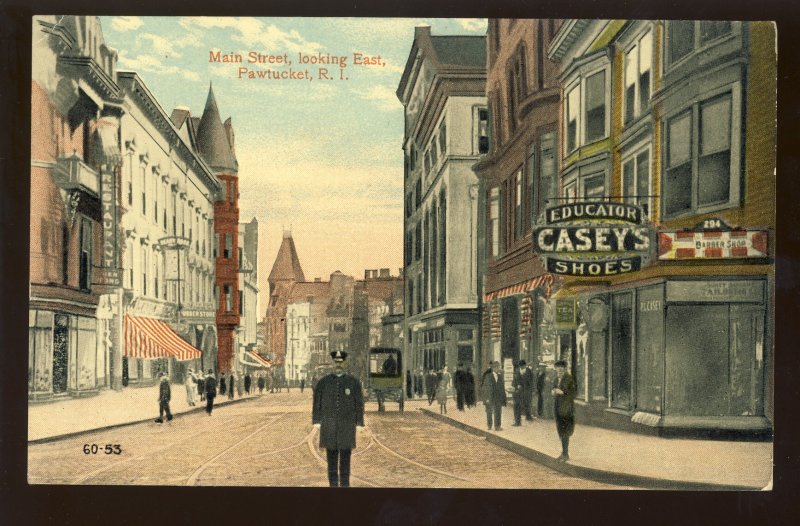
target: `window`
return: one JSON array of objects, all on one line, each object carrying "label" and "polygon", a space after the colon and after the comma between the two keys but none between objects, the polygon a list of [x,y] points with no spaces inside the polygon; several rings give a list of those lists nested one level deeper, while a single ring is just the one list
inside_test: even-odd
[{"label": "window", "polygon": [[606,103],[605,96],[605,69],[588,77],[586,81],[586,127],[585,134],[587,143],[603,138],[605,134]]},{"label": "window", "polygon": [[244,300],[243,291],[239,291],[239,295],[238,293],[239,299],[239,307],[238,311],[240,316],[244,314]]},{"label": "window", "polygon": [[177,236],[177,195],[174,191],[172,194],[172,232],[173,236]]},{"label": "window", "polygon": [[573,203],[577,201],[577,182],[573,180],[571,183],[565,184],[564,189],[564,203],[566,204]]},{"label": "window", "polygon": [[159,265],[158,258],[156,255],[155,259],[154,274],[154,292],[155,298],[159,298]]},{"label": "window", "polygon": [[517,171],[514,177],[514,183],[515,187],[514,192],[514,216],[515,226],[514,235],[515,239],[519,239],[524,235],[523,212],[523,194],[524,190],[522,178],[522,168],[520,167]]},{"label": "window", "polygon": [[153,221],[157,226],[159,218],[158,209],[158,195],[159,193],[158,188],[159,186],[158,181],[159,177],[157,172],[154,168],[154,175],[155,179],[153,188],[154,188],[153,210],[154,214]]},{"label": "window", "polygon": [[550,132],[541,136],[539,143],[539,176],[537,179],[538,184],[536,217],[542,213],[549,204],[549,200],[557,196],[557,177],[555,132]]},{"label": "window", "polygon": [[517,112],[521,102],[527,94],[527,86],[526,51],[524,45],[520,45],[508,68],[507,80],[508,84],[508,107],[510,128],[512,132],[516,129]]},{"label": "window", "polygon": [[142,279],[142,295],[147,296],[147,282],[148,284],[147,275],[149,262],[148,261],[148,257],[146,245],[142,245],[141,250]]},{"label": "window", "polygon": [[90,220],[86,218],[82,218],[80,223],[81,227],[80,234],[80,252],[79,287],[83,290],[89,290],[91,286],[92,272],[92,224]]},{"label": "window", "polygon": [[589,201],[598,201],[603,199],[605,195],[605,178],[604,174],[599,174],[584,178],[583,191],[584,200]]},{"label": "window", "polygon": [[127,197],[128,205],[132,207],[133,205],[133,187],[132,162],[132,158],[129,161],[129,175],[127,179]]},{"label": "window", "polygon": [[692,211],[699,212],[732,204],[739,199],[739,141],[740,99],[739,86],[735,85],[731,91],[695,104],[690,108],[668,119],[666,132],[666,171],[664,185],[664,216],[670,216]]},{"label": "window", "polygon": [[439,136],[439,146],[440,154],[443,158],[447,152],[446,145],[447,141],[446,140],[446,133],[447,131],[445,122],[442,122],[440,129]]},{"label": "window", "polygon": [[676,63],[710,42],[725,35],[732,33],[733,28],[731,21],[669,21],[668,28],[667,56],[670,64]]},{"label": "window", "polygon": [[142,214],[146,216],[146,196],[147,188],[146,167],[142,165],[141,170],[141,184],[142,210]]},{"label": "window", "polygon": [[499,188],[495,187],[490,190],[489,199],[490,204],[489,209],[490,216],[489,220],[490,224],[489,232],[491,237],[491,255],[497,258],[500,254],[500,235],[499,212]]},{"label": "window", "polygon": [[224,285],[225,304],[226,308],[225,309],[227,313],[233,310],[233,299],[231,287],[230,285]]},{"label": "window", "polygon": [[488,110],[485,108],[478,108],[477,113],[477,150],[479,154],[484,154],[489,152],[489,138],[488,115]]},{"label": "window", "polygon": [[627,124],[647,110],[649,105],[651,86],[652,55],[653,51],[652,40],[652,33],[649,31],[637,40],[632,48],[628,50],[625,56],[625,85],[624,108],[624,122]]},{"label": "window", "polygon": [[244,262],[243,253],[243,249],[242,247],[238,247],[238,265],[239,269],[243,269],[243,260]]},{"label": "window", "polygon": [[544,43],[544,22],[540,19],[537,24],[536,39],[536,65],[537,87],[540,91],[544,86],[544,58],[545,54]]},{"label": "window", "polygon": [[567,139],[567,151],[568,153],[576,149],[578,145],[578,136],[580,96],[580,91],[579,86],[575,86],[568,94],[566,103],[567,105],[566,111],[567,119],[566,133]]},{"label": "window", "polygon": [[65,223],[62,227],[62,282],[64,285],[68,285],[69,269],[69,259],[70,237],[70,231]]},{"label": "window", "polygon": [[422,195],[422,183],[421,178],[417,180],[415,187],[415,210],[419,209],[420,205],[421,205]]},{"label": "window", "polygon": [[641,206],[646,216],[650,216],[650,197],[649,199],[651,185],[650,180],[650,148],[645,148],[637,153],[633,154],[623,161],[623,180],[622,184],[623,190],[624,202],[635,205]]},{"label": "window", "polygon": [[415,235],[415,260],[419,261],[421,258],[422,236],[422,225],[419,221],[416,226]]},{"label": "window", "polygon": [[437,164],[438,158],[437,154],[438,138],[435,136],[430,145],[431,157],[431,167],[434,168]]},{"label": "window", "polygon": [[214,258],[218,257],[219,252],[220,240],[220,234],[216,233],[214,235],[213,254]]},{"label": "window", "polygon": [[225,238],[225,242],[224,257],[227,259],[231,258],[233,253],[233,249],[232,245],[233,235],[223,234]]},{"label": "window", "polygon": [[447,196],[444,189],[440,191],[439,210],[439,255],[440,259],[439,286],[439,304],[446,304],[447,286]]},{"label": "window", "polygon": [[564,113],[566,117],[566,123],[564,133],[566,137],[566,154],[570,153],[579,147],[606,137],[608,125],[607,81],[608,76],[606,67],[575,81],[566,92],[565,106]]},{"label": "window", "polygon": [[431,168],[431,158],[430,151],[428,150],[427,149],[424,155],[424,172],[425,174],[429,173],[429,172]]},{"label": "window", "polygon": [[229,195],[228,193],[229,202],[232,206],[235,202],[236,194],[236,185],[235,181],[231,181],[228,183]]}]

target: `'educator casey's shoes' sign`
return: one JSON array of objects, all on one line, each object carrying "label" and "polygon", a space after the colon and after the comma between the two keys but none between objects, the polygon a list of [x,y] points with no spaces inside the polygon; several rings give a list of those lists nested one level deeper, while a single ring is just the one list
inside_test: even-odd
[{"label": "'educator casey's shoes' sign", "polygon": [[641,208],[633,205],[611,202],[580,202],[548,208],[545,214],[547,226],[537,227],[533,233],[533,249],[546,257],[547,271],[555,274],[585,276],[606,276],[637,271],[650,260],[654,239],[653,229],[644,222],[644,215]]}]

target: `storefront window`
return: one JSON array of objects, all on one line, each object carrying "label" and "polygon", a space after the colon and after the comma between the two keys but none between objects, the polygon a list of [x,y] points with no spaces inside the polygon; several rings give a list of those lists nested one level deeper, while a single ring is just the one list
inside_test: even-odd
[{"label": "storefront window", "polygon": [[631,396],[631,358],[632,336],[632,293],[626,293],[612,296],[612,327],[611,331],[612,345],[612,363],[611,370],[612,406],[625,409],[630,408]]},{"label": "storefront window", "polygon": [[762,415],[764,410],[763,387],[764,363],[764,312],[761,307],[742,305],[731,305],[731,325],[730,332],[731,341],[730,374],[731,384],[730,415],[735,416],[741,416]]},{"label": "storefront window", "polygon": [[46,392],[52,391],[52,373],[51,369],[53,348],[53,313],[46,311],[30,311],[29,333],[29,365],[30,371],[29,386],[33,391]]}]

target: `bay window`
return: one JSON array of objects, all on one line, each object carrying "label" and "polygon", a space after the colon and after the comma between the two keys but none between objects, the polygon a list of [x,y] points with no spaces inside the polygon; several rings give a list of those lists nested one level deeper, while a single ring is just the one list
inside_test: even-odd
[{"label": "bay window", "polygon": [[734,23],[730,21],[669,21],[667,32],[667,60],[670,65],[676,63],[715,40],[726,35],[732,34],[734,30]]}]

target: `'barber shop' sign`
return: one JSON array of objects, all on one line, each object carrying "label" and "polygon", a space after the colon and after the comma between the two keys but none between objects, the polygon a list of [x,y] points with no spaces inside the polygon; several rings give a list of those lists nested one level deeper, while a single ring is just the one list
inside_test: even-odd
[{"label": "'barber shop' sign", "polygon": [[611,202],[580,202],[548,208],[545,215],[547,224],[533,230],[533,249],[545,257],[548,272],[564,275],[594,277],[614,275],[638,271],[651,260],[652,249],[655,245],[655,235],[653,230],[646,222],[641,208],[633,205]]}]

